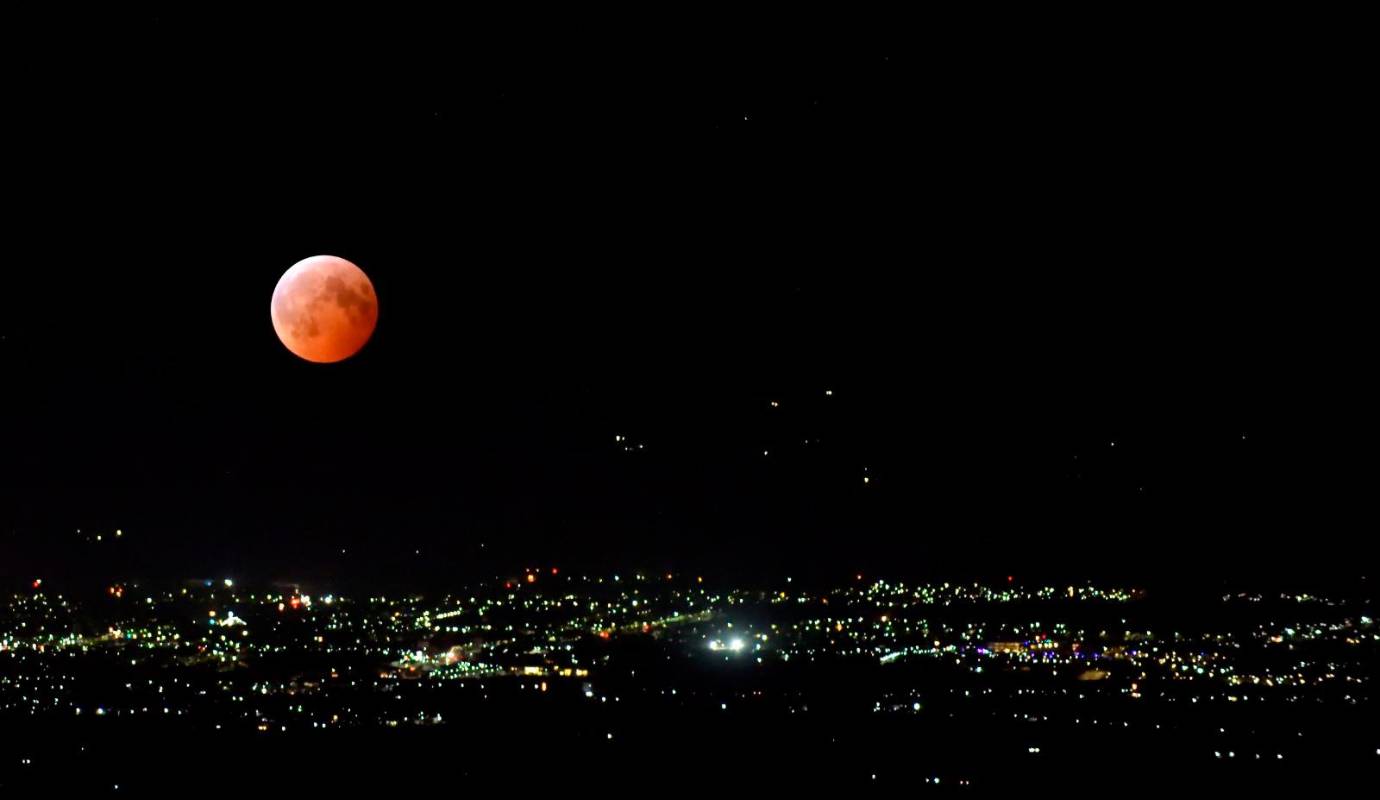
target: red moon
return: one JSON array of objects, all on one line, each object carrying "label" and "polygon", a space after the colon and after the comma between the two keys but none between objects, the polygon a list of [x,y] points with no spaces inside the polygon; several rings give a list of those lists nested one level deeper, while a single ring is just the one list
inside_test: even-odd
[{"label": "red moon", "polygon": [[378,304],[372,283],[361,269],[349,261],[335,256],[319,255],[302,260],[287,270],[279,280],[272,296],[271,315],[274,330],[284,345],[294,354],[308,361],[320,363],[338,362],[353,355],[368,341],[377,323]]}]

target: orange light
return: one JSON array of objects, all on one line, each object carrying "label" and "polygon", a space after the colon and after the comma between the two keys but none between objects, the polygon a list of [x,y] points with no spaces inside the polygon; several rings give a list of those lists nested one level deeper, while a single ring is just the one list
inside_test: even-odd
[{"label": "orange light", "polygon": [[535,583],[536,579],[536,575],[529,572],[526,576],[526,581],[530,584]]},{"label": "orange light", "polygon": [[599,633],[599,637],[606,640],[610,638],[610,632],[607,630],[601,630]]}]

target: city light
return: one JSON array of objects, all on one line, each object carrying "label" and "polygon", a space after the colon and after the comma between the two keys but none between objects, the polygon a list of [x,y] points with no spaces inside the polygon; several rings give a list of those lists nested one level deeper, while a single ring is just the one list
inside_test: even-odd
[{"label": "city light", "polygon": [[[1258,614],[1234,638],[1221,631],[1186,633],[1143,622],[1140,590],[1092,585],[1055,586],[967,583],[913,583],[848,574],[838,587],[794,591],[801,582],[783,579],[769,590],[677,584],[659,572],[619,582],[608,576],[569,576],[558,593],[516,593],[488,580],[445,596],[358,596],[291,594],[218,586],[140,587],[136,602],[84,607],[53,592],[12,594],[0,630],[0,649],[6,663],[49,665],[17,681],[0,672],[0,710],[28,714],[36,706],[73,716],[208,715],[225,729],[263,724],[265,733],[283,732],[319,701],[328,712],[302,720],[308,727],[442,725],[454,717],[427,703],[428,692],[449,688],[482,701],[506,690],[560,699],[565,682],[579,679],[578,697],[613,706],[629,701],[627,691],[595,691],[604,669],[622,682],[663,673],[610,644],[621,639],[667,662],[706,649],[737,670],[856,669],[863,664],[885,672],[875,686],[856,687],[874,698],[873,713],[918,715],[929,705],[921,691],[950,706],[940,720],[972,703],[1011,711],[1013,721],[1054,732],[1056,723],[1099,734],[1111,730],[1175,732],[1182,708],[1213,710],[1245,702],[1286,709],[1299,702],[1349,704],[1365,694],[1369,678],[1362,655],[1380,639],[1373,618],[1341,600],[1284,594],[1275,599],[1295,610],[1285,621]],[[689,692],[651,682],[641,689],[683,706],[709,702],[722,711],[740,701],[807,715],[814,706],[797,688],[779,694],[768,682],[744,691],[725,685]],[[74,693],[69,660],[92,654],[110,658],[106,670],[124,677],[124,694]],[[296,656],[308,665],[294,677],[242,679],[248,664]],[[1219,724],[1220,752],[1234,763],[1258,758],[1245,739]],[[414,699],[417,715],[402,719],[386,705],[360,702],[360,691]],[[911,669],[928,663],[959,679],[908,684]],[[1257,595],[1227,594],[1218,602],[1250,611],[1261,602]],[[1260,751],[1259,758],[1298,762],[1283,750]],[[92,632],[80,620],[105,614],[105,624]],[[1330,649],[1322,659],[1300,648],[1310,643]],[[204,622],[194,630],[184,623],[189,608]],[[105,597],[119,599],[125,586],[105,585]],[[1023,753],[1041,755],[1044,744],[1022,746]],[[212,701],[222,695],[233,698],[223,710]]]}]

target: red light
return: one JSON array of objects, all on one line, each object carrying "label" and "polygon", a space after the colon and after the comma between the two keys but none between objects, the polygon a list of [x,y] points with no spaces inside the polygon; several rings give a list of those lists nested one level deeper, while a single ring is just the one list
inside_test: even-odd
[{"label": "red light", "polygon": [[301,605],[301,601],[299,597],[294,596],[290,599],[289,603],[292,608],[295,609],[299,608]]},{"label": "red light", "polygon": [[1012,583],[1014,580],[1014,576],[1008,574],[1007,579],[1008,583]]},{"label": "red light", "polygon": [[36,589],[40,588],[42,584],[42,579],[35,579],[32,583],[32,588]]},{"label": "red light", "polygon": [[551,574],[553,575],[557,575],[558,573],[558,568],[556,567],[552,567],[551,570]]},{"label": "red light", "polygon": [[512,589],[513,587],[513,583],[509,581],[504,583],[504,585],[506,589]]}]

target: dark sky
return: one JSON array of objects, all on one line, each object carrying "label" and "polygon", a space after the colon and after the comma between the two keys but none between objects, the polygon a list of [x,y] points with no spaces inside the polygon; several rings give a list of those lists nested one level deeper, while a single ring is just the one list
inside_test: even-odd
[{"label": "dark sky", "polygon": [[[783,572],[865,570],[952,575],[1068,574],[1174,580],[1182,576],[1353,576],[1371,544],[1366,497],[1374,478],[1368,378],[1374,367],[1358,186],[1359,80],[1343,47],[1247,23],[1097,27],[1055,19],[917,22],[910,38],[746,35],[711,45],[691,36],[592,37],[461,19],[216,19],[154,13],[98,19],[15,20],[6,50],[6,263],[0,303],[0,574],[346,579],[439,577],[540,564]],[[278,276],[299,259],[322,252],[353,259],[371,275],[381,303],[377,334],[354,360],[326,367],[299,361],[275,340],[267,305]]]}]

